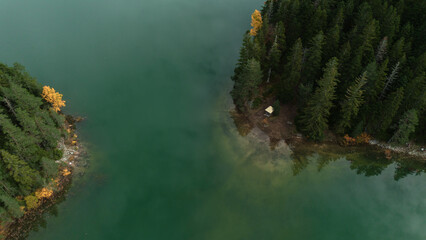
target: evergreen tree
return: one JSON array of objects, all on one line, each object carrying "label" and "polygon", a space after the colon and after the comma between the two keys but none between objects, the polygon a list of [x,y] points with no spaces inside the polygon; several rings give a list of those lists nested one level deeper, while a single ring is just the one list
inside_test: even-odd
[{"label": "evergreen tree", "polygon": [[238,109],[242,110],[247,106],[247,102],[253,98],[256,94],[258,85],[262,82],[262,72],[260,66],[260,64],[255,58],[250,59],[242,70],[241,73],[235,83],[235,86],[231,93],[236,100],[236,104]]},{"label": "evergreen tree", "polygon": [[10,174],[17,183],[24,189],[30,189],[35,186],[40,182],[40,177],[36,171],[30,168],[26,162],[11,154],[4,150],[1,150],[1,153],[2,159],[6,165],[6,168],[10,170]]},{"label": "evergreen tree", "polygon": [[281,55],[281,51],[278,44],[278,41],[275,41],[271,48],[269,56],[269,66],[267,82],[269,82],[270,78],[272,72],[277,72],[279,68]]},{"label": "evergreen tree", "polygon": [[362,89],[365,84],[367,80],[366,75],[367,77],[367,72],[365,72],[358,78],[357,78],[353,85],[348,88],[345,100],[341,105],[341,116],[340,120],[337,125],[336,131],[341,134],[345,133],[345,130],[351,126],[351,121],[358,113],[360,106],[363,102],[363,91]]},{"label": "evergreen tree", "polygon": [[31,163],[34,155],[39,148],[37,144],[38,140],[31,136],[27,136],[21,129],[13,124],[8,117],[0,113],[0,126],[3,132],[6,136],[6,146],[9,148],[22,159],[23,159]]},{"label": "evergreen tree", "polygon": [[254,44],[251,36],[247,31],[243,39],[243,44],[240,50],[240,56],[238,61],[237,66],[234,71],[234,76],[233,74],[232,80],[236,80],[241,72],[242,68],[247,64],[248,60],[255,57],[254,50]]},{"label": "evergreen tree", "polygon": [[[266,89],[263,97],[278,98],[284,104],[295,103],[298,109],[297,121],[309,118],[305,110],[313,107],[312,98],[317,97],[318,84],[322,68],[335,56],[339,61],[337,72],[342,73],[333,95],[335,99],[331,104],[328,120],[340,132],[352,131],[352,134],[366,132],[385,139],[394,134],[394,127],[399,123],[395,121],[411,109],[417,110],[419,125],[410,137],[419,141],[424,141],[426,106],[426,84],[424,76],[426,69],[426,45],[424,41],[426,26],[426,2],[410,0],[370,0],[366,1],[352,0],[325,0],[321,1],[303,0],[267,0],[261,13],[262,24],[257,24],[256,36],[245,37],[240,58],[233,79],[235,83],[233,95],[236,106],[246,106],[251,101],[254,90],[246,91],[246,99],[241,103],[238,92],[244,88],[241,74],[246,67],[248,60],[253,58],[259,62],[262,71],[265,75],[266,85],[259,84],[256,88]],[[11,93],[0,104],[9,114],[15,122],[17,104]],[[0,78],[0,86],[9,88],[9,80]],[[29,85],[14,81],[14,83],[31,92]],[[365,71],[365,82],[357,79]],[[316,129],[324,129],[323,120],[315,120],[322,125]],[[19,70],[7,71],[16,74]],[[349,103],[356,100],[356,104]]]},{"label": "evergreen tree", "polygon": [[419,110],[423,110],[426,106],[426,82],[425,73],[423,72],[416,77],[415,77],[410,81],[409,82],[405,88],[406,89],[403,104],[402,106],[404,111],[408,111],[410,109],[414,108]]},{"label": "evergreen tree", "polygon": [[[23,213],[17,200],[1,191],[0,192],[0,202],[3,203],[7,210],[8,214],[10,214],[11,217],[16,217],[14,218],[20,217],[24,214]],[[4,220],[8,220],[6,217]]]},{"label": "evergreen tree", "polygon": [[299,123],[301,130],[309,137],[314,140],[320,140],[324,137],[324,132],[328,126],[328,118],[334,97],[335,88],[337,84],[338,70],[338,62],[337,58],[332,58],[326,65],[323,76],[317,83],[318,86],[311,98],[308,102],[301,115]]},{"label": "evergreen tree", "polygon": [[381,110],[381,114],[377,117],[381,118],[376,120],[379,122],[380,128],[379,128],[381,132],[385,132],[388,129],[392,122],[397,112],[402,100],[404,93],[404,89],[401,87],[391,94],[389,96],[385,101]]},{"label": "evergreen tree", "polygon": [[284,78],[281,85],[281,95],[280,97],[283,103],[288,102],[294,99],[295,95],[295,91],[300,79],[302,65],[303,55],[302,40],[299,38],[294,45],[288,58],[287,63],[285,67],[285,71]]},{"label": "evergreen tree", "polygon": [[317,80],[319,70],[320,70],[322,55],[322,49],[324,42],[324,36],[321,30],[311,41],[311,46],[309,50],[308,51],[306,59],[306,64],[304,64],[304,77],[308,82],[315,81],[316,78]]},{"label": "evergreen tree", "polygon": [[286,47],[286,39],[284,23],[281,21],[277,24],[276,29],[276,40],[280,51],[283,52],[285,51]]},{"label": "evergreen tree", "polygon": [[410,134],[414,132],[416,127],[418,123],[417,111],[414,109],[407,111],[400,120],[399,123],[398,128],[395,132],[391,139],[390,138],[389,142],[395,142],[400,144],[404,144],[409,141],[409,138]]},{"label": "evergreen tree", "polygon": [[333,21],[331,27],[326,31],[325,50],[325,60],[329,60],[329,59],[337,54],[337,50],[339,49],[339,44],[341,37],[341,32],[343,27],[344,19],[344,3],[340,2]]},{"label": "evergreen tree", "polygon": [[385,14],[383,14],[383,18],[379,19],[380,21],[380,28],[383,35],[386,36],[392,41],[395,34],[399,29],[400,22],[400,18],[397,12],[397,10],[394,6],[390,5],[389,7],[386,1],[383,8],[386,8],[381,11]]}]

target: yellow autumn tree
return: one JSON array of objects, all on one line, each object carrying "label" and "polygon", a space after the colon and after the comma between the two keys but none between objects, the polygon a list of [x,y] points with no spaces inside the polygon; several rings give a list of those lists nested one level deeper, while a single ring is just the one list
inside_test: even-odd
[{"label": "yellow autumn tree", "polygon": [[51,197],[53,194],[53,190],[47,188],[43,188],[38,190],[35,192],[35,195],[38,199],[47,198]]},{"label": "yellow autumn tree", "polygon": [[250,35],[252,36],[256,36],[259,30],[262,26],[263,22],[262,20],[261,13],[257,10],[255,10],[252,15],[251,17],[252,21],[251,22],[251,26],[253,27],[250,31]]},{"label": "yellow autumn tree", "polygon": [[44,86],[43,88],[42,97],[48,102],[52,105],[53,110],[57,112],[61,110],[62,107],[65,107],[65,101],[61,99],[63,95],[55,91],[54,88],[52,88],[48,86]]}]

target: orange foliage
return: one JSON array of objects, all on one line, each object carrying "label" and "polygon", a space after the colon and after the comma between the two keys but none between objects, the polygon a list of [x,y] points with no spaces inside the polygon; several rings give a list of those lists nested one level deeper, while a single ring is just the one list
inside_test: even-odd
[{"label": "orange foliage", "polygon": [[364,144],[369,142],[372,138],[371,136],[366,133],[363,133],[361,134],[355,138],[349,137],[347,133],[343,138],[344,138],[343,143],[344,146],[350,146],[358,144]]},{"label": "orange foliage", "polygon": [[348,135],[347,133],[344,137],[343,145],[346,146],[355,145],[356,143],[356,139],[349,136]]},{"label": "orange foliage", "polygon": [[51,197],[53,194],[53,190],[45,188],[44,188],[37,190],[35,193],[35,195],[38,199],[47,198]]},{"label": "orange foliage", "polygon": [[387,149],[384,151],[386,159],[388,159],[388,160],[392,159],[391,151],[388,149]]},{"label": "orange foliage", "polygon": [[61,107],[65,107],[65,101],[61,99],[63,95],[55,91],[54,88],[50,88],[49,86],[44,86],[43,88],[42,97],[48,102],[52,105],[53,110],[57,112],[61,110]]},{"label": "orange foliage", "polygon": [[369,143],[369,142],[372,138],[371,136],[364,132],[365,133],[363,133],[360,135],[356,137],[356,141],[358,144],[365,143]]},{"label": "orange foliage", "polygon": [[250,35],[252,36],[256,36],[258,32],[258,31],[262,26],[263,22],[262,19],[261,14],[258,10],[255,10],[251,17],[252,21],[251,22],[251,26],[253,27],[250,31]]},{"label": "orange foliage", "polygon": [[66,168],[62,171],[62,175],[65,176],[67,176],[71,174],[71,172]]}]

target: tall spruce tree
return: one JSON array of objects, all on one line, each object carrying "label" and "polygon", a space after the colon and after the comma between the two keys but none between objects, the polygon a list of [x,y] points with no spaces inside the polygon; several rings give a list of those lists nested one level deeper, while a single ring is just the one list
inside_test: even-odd
[{"label": "tall spruce tree", "polygon": [[382,133],[384,133],[389,127],[393,121],[394,118],[398,110],[403,98],[404,94],[404,88],[402,87],[389,95],[387,99],[386,98],[384,102],[381,109],[381,113],[378,117],[377,121],[379,122],[379,128]]},{"label": "tall spruce tree", "polygon": [[305,81],[306,82],[310,82],[315,81],[318,77],[318,73],[320,70],[322,55],[322,48],[324,44],[324,35],[322,31],[320,31],[311,41],[311,46],[309,49],[307,53],[306,62],[304,65],[304,69],[303,73]]},{"label": "tall spruce tree", "polygon": [[330,114],[330,110],[333,104],[335,90],[338,80],[337,81],[338,73],[338,62],[337,58],[332,58],[326,65],[323,76],[317,83],[318,86],[311,98],[308,102],[306,107],[303,110],[300,117],[299,125],[301,130],[309,137],[314,140],[321,140],[324,136],[324,132],[328,127],[328,118]]},{"label": "tall spruce tree", "polygon": [[38,173],[28,165],[25,161],[18,158],[18,157],[11,154],[4,150],[1,150],[1,156],[3,161],[6,165],[6,167],[10,172],[10,174],[13,178],[19,185],[21,187],[28,190],[38,185],[41,179]]},{"label": "tall spruce tree", "polygon": [[303,54],[302,40],[299,38],[296,42],[292,48],[291,53],[288,57],[287,62],[285,69],[284,79],[281,80],[281,92],[280,97],[283,102],[288,102],[294,99],[295,95],[295,91],[300,80],[302,66]]},{"label": "tall spruce tree", "polygon": [[367,80],[366,75],[367,77],[367,72],[364,72],[360,77],[356,79],[353,85],[348,88],[345,99],[341,105],[341,115],[340,119],[337,124],[336,130],[338,134],[343,134],[347,128],[351,127],[351,120],[357,116],[360,107],[363,102],[363,94],[364,90],[361,88],[366,84]]},{"label": "tall spruce tree", "polygon": [[401,144],[404,144],[408,142],[410,134],[414,132],[416,127],[418,123],[418,120],[417,111],[414,109],[407,111],[402,117],[399,122],[398,127],[391,139],[390,138],[389,142],[393,142]]},{"label": "tall spruce tree", "polygon": [[258,90],[257,87],[262,81],[262,71],[259,63],[256,59],[252,58],[247,63],[243,68],[237,79],[236,78],[235,86],[231,93],[236,101],[237,108],[241,110],[248,107],[247,103],[255,96]]}]

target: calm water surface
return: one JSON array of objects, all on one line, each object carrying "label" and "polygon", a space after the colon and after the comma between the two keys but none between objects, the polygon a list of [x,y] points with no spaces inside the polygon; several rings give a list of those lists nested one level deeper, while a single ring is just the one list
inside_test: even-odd
[{"label": "calm water surface", "polygon": [[228,95],[231,85],[230,80],[244,31],[249,28],[250,13],[261,6],[264,0],[218,0],[214,1],[194,0],[129,0],[125,1],[107,0],[1,0],[0,5],[0,60],[9,64],[20,62],[44,84],[53,86],[65,95],[67,102],[66,112],[86,116],[88,120],[79,126],[80,138],[89,143],[91,165],[85,177],[75,182],[67,197],[52,214],[47,214],[43,223],[29,235],[29,239],[219,239],[287,239],[291,240],[330,239],[405,239],[409,240],[426,239],[426,177],[408,168],[409,174],[395,182],[394,177],[400,168],[396,163],[365,164],[381,157],[366,155],[358,156],[304,151],[291,156],[285,148],[279,153],[239,135],[228,113],[230,103]]}]

